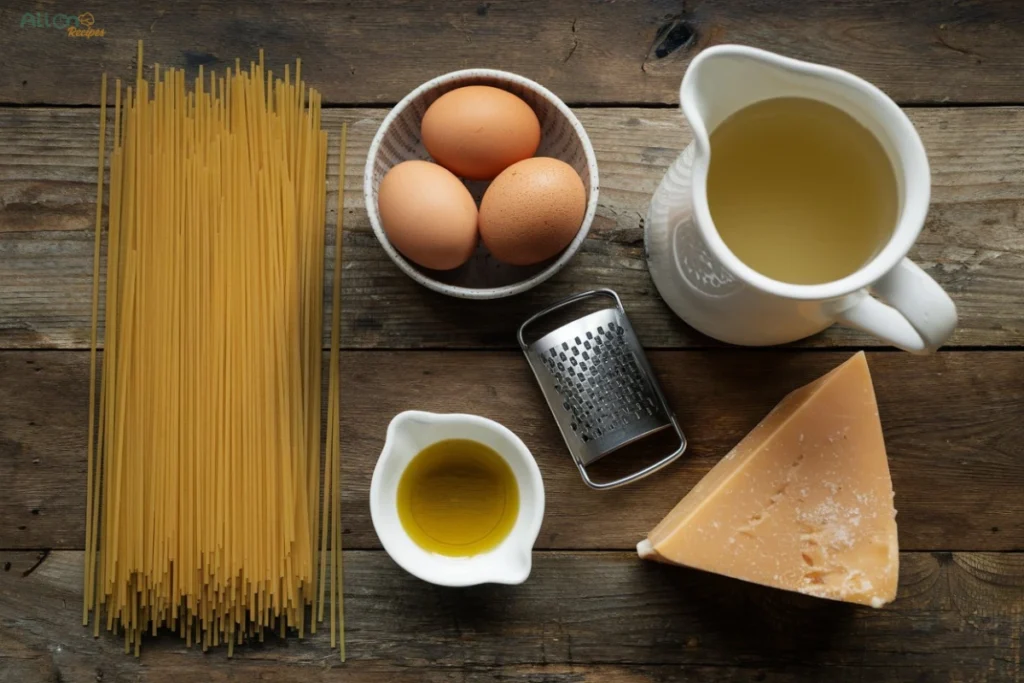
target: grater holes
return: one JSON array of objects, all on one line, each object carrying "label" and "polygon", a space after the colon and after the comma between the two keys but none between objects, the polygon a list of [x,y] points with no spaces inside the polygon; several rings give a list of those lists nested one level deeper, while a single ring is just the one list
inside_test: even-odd
[{"label": "grater holes", "polygon": [[649,392],[650,387],[626,339],[626,327],[614,322],[610,322],[574,337],[571,343],[567,341],[557,343],[541,355],[552,374],[556,389],[563,398],[562,407],[569,416],[573,431],[584,442],[603,437],[656,416],[659,411]]}]

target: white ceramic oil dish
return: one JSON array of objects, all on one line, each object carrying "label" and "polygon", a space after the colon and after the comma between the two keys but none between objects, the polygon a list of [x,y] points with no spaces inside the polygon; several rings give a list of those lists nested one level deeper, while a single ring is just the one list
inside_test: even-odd
[{"label": "white ceramic oil dish", "polygon": [[[396,416],[389,425],[385,444],[374,471],[370,489],[370,506],[373,525],[384,548],[396,563],[411,574],[425,581],[442,586],[461,587],[487,583],[520,584],[529,576],[532,565],[532,549],[538,535],[544,513],[545,499],[543,483],[538,466],[528,448],[514,433],[493,420],[468,414],[440,414],[418,411],[406,411]],[[424,550],[406,534],[398,515],[397,500],[398,485],[403,473],[415,456],[430,445],[447,439],[470,439],[486,445],[498,453],[512,469],[519,491],[519,512],[511,532],[497,547],[484,553],[468,557],[450,557]]]},{"label": "white ceramic oil dish", "polygon": [[[585,130],[568,106],[550,91],[534,81],[512,73],[488,69],[470,69],[445,74],[429,81],[415,89],[395,106],[383,121],[370,146],[364,173],[364,199],[373,231],[386,253],[404,273],[425,287],[455,297],[470,299],[494,299],[521,293],[547,280],[567,264],[586,238],[597,208],[599,184],[596,156]],[[380,183],[387,171],[403,161],[431,159],[420,138],[420,125],[427,108],[444,93],[469,85],[487,85],[503,89],[523,99],[536,113],[541,125],[541,141],[535,156],[557,158],[573,167],[583,181],[587,199],[586,212],[578,233],[566,249],[552,259],[532,266],[514,266],[499,262],[481,245],[465,265],[450,271],[428,270],[413,263],[400,254],[389,241],[381,225],[377,196]],[[479,181],[465,183],[478,204],[488,183]]]},{"label": "white ceramic oil dish", "polygon": [[[716,339],[740,345],[770,345],[790,342],[815,334],[835,323],[858,329],[915,354],[937,350],[951,335],[958,321],[954,303],[935,281],[906,256],[923,226],[929,203],[931,178],[925,150],[916,129],[903,111],[877,87],[843,70],[800,61],[740,45],[719,45],[704,51],[692,61],[680,85],[681,108],[693,131],[694,139],[664,176],[652,200],[645,225],[645,243],[651,276],[666,303],[691,326]],[[711,154],[710,133],[732,114],[758,101],[782,97],[803,97],[827,103],[847,113],[875,135],[887,153],[896,173],[901,211],[890,238],[863,267],[841,279],[823,284],[807,285],[778,282],[754,270],[731,252],[712,222],[706,190]]]}]

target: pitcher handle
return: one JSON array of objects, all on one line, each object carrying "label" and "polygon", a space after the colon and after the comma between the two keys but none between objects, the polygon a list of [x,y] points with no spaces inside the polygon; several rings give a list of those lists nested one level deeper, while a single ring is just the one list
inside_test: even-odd
[{"label": "pitcher handle", "polygon": [[950,337],[957,323],[956,307],[952,300],[936,281],[909,259],[904,258],[896,267],[877,282],[852,305],[839,313],[836,319],[842,324],[868,333],[909,352],[923,354],[935,351]]}]

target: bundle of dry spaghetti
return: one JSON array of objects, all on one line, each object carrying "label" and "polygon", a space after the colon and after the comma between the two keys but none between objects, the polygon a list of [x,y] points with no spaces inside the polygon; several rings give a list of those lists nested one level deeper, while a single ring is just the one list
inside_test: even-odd
[{"label": "bundle of dry spaghetti", "polygon": [[[345,658],[341,602],[338,329],[342,205],[340,191],[326,447],[321,457],[321,393],[327,134],[321,130],[320,95],[301,81],[300,63],[277,79],[260,62],[200,75],[187,85],[184,71],[154,67],[153,83],[143,79],[141,41],[138,76],[123,94],[117,80],[108,189],[104,353],[99,374],[96,361],[107,92],[104,74],[96,222],[92,365],[83,622],[125,634],[125,647],[138,653],[142,635],[166,626],[205,648],[262,636],[265,629],[315,631],[329,599],[332,648],[337,641]],[[343,169],[345,131],[341,132],[339,170]]]}]

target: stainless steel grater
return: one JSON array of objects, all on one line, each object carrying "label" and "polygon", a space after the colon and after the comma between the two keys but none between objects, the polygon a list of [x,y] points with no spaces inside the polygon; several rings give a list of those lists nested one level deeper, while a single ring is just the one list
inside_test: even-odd
[{"label": "stainless steel grater", "polygon": [[[636,481],[666,466],[682,455],[686,447],[686,439],[656,380],[616,293],[605,289],[578,294],[556,304],[528,319],[519,329],[518,339],[577,467],[587,485],[595,489],[609,489]],[[660,460],[636,472],[612,481],[596,482],[588,475],[587,466],[626,445],[670,427],[679,437],[679,448]],[[527,329],[555,312],[593,298],[607,298],[613,304],[563,325],[530,343],[526,341]]]}]

